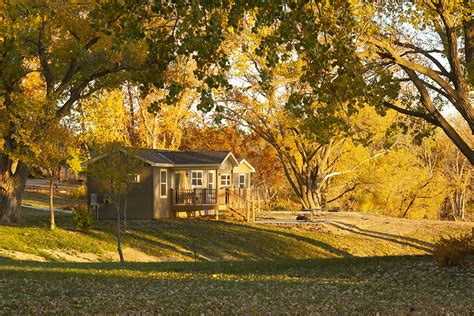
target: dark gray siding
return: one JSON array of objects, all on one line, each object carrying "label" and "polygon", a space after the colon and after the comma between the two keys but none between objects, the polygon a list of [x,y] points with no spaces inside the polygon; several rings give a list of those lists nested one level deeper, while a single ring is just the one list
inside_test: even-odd
[{"label": "dark gray siding", "polygon": [[[154,205],[153,201],[154,197],[153,184],[153,169],[149,166],[144,166],[140,173],[140,182],[132,184],[128,194],[127,209],[127,219],[153,219],[153,212]],[[104,195],[98,189],[89,176],[87,182],[88,195],[89,205],[90,203],[90,193],[98,193],[98,200],[100,204],[99,209],[99,219],[116,219],[116,211],[114,206],[109,204],[102,204]],[[124,217],[122,213],[120,217]]]}]

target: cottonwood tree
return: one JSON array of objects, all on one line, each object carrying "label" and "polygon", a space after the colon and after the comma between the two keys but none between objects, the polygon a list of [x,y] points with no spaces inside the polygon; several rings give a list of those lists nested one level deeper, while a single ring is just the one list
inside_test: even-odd
[{"label": "cottonwood tree", "polygon": [[[254,86],[245,88],[245,93],[236,89],[225,96],[226,106],[224,110],[225,119],[238,122],[258,135],[272,146],[276,153],[287,180],[294,192],[305,209],[325,209],[327,204],[340,198],[355,188],[356,183],[351,183],[335,196],[329,197],[328,191],[334,176],[355,171],[359,165],[353,165],[350,169],[337,171],[338,163],[347,152],[347,145],[351,142],[349,138],[351,126],[347,125],[343,128],[341,122],[332,120],[338,118],[342,120],[346,118],[344,112],[334,113],[326,117],[320,114],[317,127],[313,118],[305,120],[287,109],[288,95],[284,91],[291,90],[293,84],[288,84],[286,87],[278,84],[272,89],[267,86],[265,93],[258,96],[252,94],[251,89],[262,91],[256,82]],[[326,105],[315,103],[312,108],[313,112],[323,111]],[[305,125],[310,122],[311,126]]]},{"label": "cottonwood tree", "polygon": [[[279,25],[266,25],[260,29],[260,33],[255,35],[253,23],[258,25],[260,16],[256,13],[255,22],[251,20],[242,34],[232,41],[236,53],[232,56],[233,66],[231,74],[236,87],[219,95],[225,119],[237,121],[260,136],[274,148],[288,181],[304,208],[311,209],[325,208],[327,203],[342,197],[346,193],[354,190],[355,184],[350,184],[335,196],[328,197],[327,192],[333,178],[343,173],[353,172],[358,166],[352,166],[351,170],[337,170],[338,163],[347,150],[350,137],[357,133],[361,135],[366,131],[359,131],[351,122],[351,118],[364,104],[361,93],[360,83],[354,82],[354,89],[343,91],[337,89],[340,85],[345,86],[357,79],[340,70],[339,59],[351,59],[354,67],[360,66],[359,61],[350,51],[327,47],[328,51],[324,54],[315,56],[320,63],[316,64],[307,58],[306,52],[280,44],[275,36],[280,32]],[[314,12],[314,16],[318,18],[315,29],[324,30],[327,26],[322,22],[328,22],[331,16]],[[315,81],[305,82],[309,67],[320,72],[319,78],[314,77]],[[262,48],[263,42],[274,40],[273,44]],[[270,47],[274,50],[263,51]]]},{"label": "cottonwood tree", "polygon": [[[445,199],[445,214],[450,218],[457,220],[462,220],[466,219],[467,205],[472,199],[472,166],[469,162],[456,148],[449,140],[447,136],[437,132],[433,141],[423,152],[423,159],[428,162],[432,169],[441,174],[446,182],[444,195]],[[468,134],[471,132],[467,126],[459,131],[461,133]]]},{"label": "cottonwood tree", "polygon": [[[366,31],[359,37],[364,53],[359,54],[365,58],[368,68],[377,69],[383,68],[389,71],[393,80],[401,83],[404,89],[409,89],[412,95],[408,98],[401,95],[397,98],[385,97],[383,105],[400,113],[422,119],[442,129],[449,138],[470,162],[474,163],[472,136],[474,132],[474,108],[472,102],[472,86],[474,81],[474,6],[471,0],[414,0],[405,1],[382,2],[378,4],[363,4],[358,12],[365,14]],[[471,129],[471,134],[463,135],[456,124],[445,114],[453,111],[457,113]],[[445,108],[451,109],[446,113]]]},{"label": "cottonwood tree", "polygon": [[127,146],[131,144],[130,136],[128,132],[128,126],[130,118],[123,103],[125,96],[121,89],[114,89],[112,90],[107,90],[91,95],[88,99],[80,100],[72,113],[74,116],[71,126],[76,126],[75,131],[78,135],[81,141],[86,144],[88,149],[92,151],[101,149],[111,143],[120,143]]},{"label": "cottonwood tree", "polygon": [[69,149],[72,148],[70,140],[72,140],[65,125],[55,123],[55,114],[42,91],[44,84],[37,73],[30,73],[22,84],[22,88],[24,92],[23,98],[17,98],[17,105],[20,105],[18,112],[14,111],[10,113],[10,119],[18,127],[18,132],[15,136],[15,141],[22,144],[21,155],[24,164],[29,166],[32,169],[39,170],[48,178],[50,183],[49,188],[50,224],[51,229],[55,229],[54,206],[54,182],[55,178],[58,174],[60,163],[67,160],[69,156]]},{"label": "cottonwood tree", "polygon": [[125,150],[121,147],[115,144],[110,144],[101,152],[98,160],[88,165],[87,171],[93,181],[104,195],[110,198],[109,201],[115,207],[116,213],[116,227],[117,249],[121,263],[125,262],[122,250],[122,213],[124,217],[124,224],[126,225],[127,200],[128,194],[132,185],[135,181],[135,176],[139,173],[140,169],[143,165],[142,161],[134,158],[133,148]]},{"label": "cottonwood tree", "polygon": [[[436,219],[440,218],[462,219],[462,214],[469,214],[470,186],[472,179],[472,168],[468,161],[441,130],[435,130],[434,135],[420,139],[420,144],[413,143],[410,129],[407,135],[400,131],[389,129],[394,135],[387,136],[385,132],[394,121],[401,120],[404,124],[407,118],[393,111],[385,116],[379,116],[372,110],[372,114],[363,120],[373,125],[371,129],[375,134],[372,138],[369,146],[359,147],[358,152],[352,151],[350,156],[340,162],[340,167],[343,169],[353,164],[352,160],[370,156],[375,149],[395,136],[398,144],[383,156],[364,164],[355,172],[338,176],[333,184],[334,188],[353,180],[360,183],[355,190],[346,195],[339,204],[342,207],[351,205],[360,211],[374,212],[396,217]],[[416,125],[409,128],[421,129],[425,127]],[[465,127],[464,132],[469,132],[469,128]],[[424,123],[418,119],[415,123]]]},{"label": "cottonwood tree", "polygon": [[474,163],[471,136],[463,137],[442,110],[450,104],[473,130],[472,92],[474,41],[473,5],[470,0],[360,1],[293,1],[289,3],[283,0],[270,3],[251,3],[246,6],[253,16],[255,23],[252,27],[252,32],[263,37],[256,43],[258,55],[263,56],[269,65],[298,57],[306,61],[307,67],[299,80],[308,84],[319,95],[319,100],[335,107],[339,106],[339,100],[347,100],[347,95],[367,96],[367,102],[377,107],[382,115],[390,108],[403,114],[422,119],[435,126],[440,127],[470,162]]},{"label": "cottonwood tree", "polygon": [[355,172],[362,165],[385,154],[388,150],[383,148],[373,155],[360,160],[353,159],[352,164],[348,169],[341,169],[340,163],[344,156],[352,154],[350,150],[354,145],[345,131],[334,132],[339,128],[335,125],[329,124],[330,134],[324,132],[329,127],[324,125],[307,129],[301,121],[284,109],[284,101],[277,106],[275,102],[259,103],[257,108],[254,100],[250,101],[246,96],[235,95],[228,99],[229,104],[225,111],[227,119],[236,119],[244,126],[253,131],[272,146],[281,165],[287,180],[302,205],[306,209],[326,209],[328,204],[341,198],[346,194],[354,190],[359,183],[354,181],[348,181],[343,188],[339,188],[338,192],[330,191],[334,178],[341,175]]},{"label": "cottonwood tree", "polygon": [[[2,24],[0,52],[2,59],[0,63],[0,91],[3,109],[2,121],[7,123],[2,135],[4,142],[1,157],[2,187],[0,199],[0,218],[6,221],[17,221],[19,217],[21,198],[28,172],[24,147],[16,135],[23,132],[29,132],[24,127],[23,120],[15,119],[22,115],[24,103],[20,101],[26,96],[22,84],[29,79],[28,74],[39,73],[42,81],[41,91],[53,115],[53,120],[58,122],[69,113],[76,101],[86,97],[93,92],[116,81],[122,71],[144,61],[145,55],[139,52],[144,46],[141,40],[119,41],[118,28],[107,30],[107,23],[111,22],[112,16],[104,16],[99,20],[98,15],[104,14],[105,7],[96,5],[92,2],[76,3],[49,1],[42,1],[26,4],[21,1],[7,1],[1,6]],[[115,11],[117,22],[125,21],[126,7],[123,13]],[[49,124],[50,120],[42,123]]]},{"label": "cottonwood tree", "polygon": [[[207,67],[215,61],[222,63],[223,55],[220,51],[221,35],[227,21],[226,16],[239,16],[240,8],[233,6],[229,15],[226,9],[231,8],[226,1],[217,4],[209,1],[169,1],[151,2],[147,1],[105,2],[88,1],[72,2],[42,0],[27,2],[16,0],[8,0],[0,3],[0,104],[2,128],[2,147],[0,161],[2,181],[0,193],[0,220],[15,222],[19,219],[21,200],[28,172],[21,144],[16,136],[22,129],[21,120],[14,120],[13,116],[22,114],[20,99],[26,99],[22,85],[30,73],[39,73],[44,84],[41,90],[49,104],[57,123],[68,116],[78,100],[84,99],[104,88],[116,87],[128,80],[142,82],[145,89],[151,84],[159,88],[163,85],[165,71],[170,62],[180,55],[192,56],[197,63],[197,69],[203,71],[199,78],[204,79]],[[209,77],[219,81],[218,73],[211,73]]]},{"label": "cottonwood tree", "polygon": [[[92,150],[111,142],[117,142],[131,146],[159,149],[177,149],[180,145],[183,136],[184,128],[192,116],[191,106],[199,97],[194,86],[199,84],[193,74],[193,68],[184,63],[179,65],[171,63],[168,68],[165,88],[159,89],[153,87],[142,93],[137,85],[132,85],[129,81],[120,88],[95,93],[85,100],[80,100],[73,111],[75,125],[77,131],[81,136],[82,141]],[[171,89],[181,89],[175,97],[168,97]],[[191,60],[189,64],[195,64]]]},{"label": "cottonwood tree", "polygon": [[166,149],[175,150],[180,147],[186,125],[196,113],[193,113],[192,106],[199,100],[199,95],[197,91],[200,84],[193,72],[196,70],[196,64],[193,59],[185,58],[180,58],[175,62],[170,64],[166,73],[166,79],[162,88],[153,88],[145,94],[136,91],[135,95],[127,102],[132,103],[135,99],[138,106],[139,116],[138,125],[141,141],[146,147],[157,149]]}]

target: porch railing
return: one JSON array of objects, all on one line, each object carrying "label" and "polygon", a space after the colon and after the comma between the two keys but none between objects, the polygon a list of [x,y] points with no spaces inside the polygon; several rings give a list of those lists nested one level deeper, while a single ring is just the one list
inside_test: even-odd
[{"label": "porch railing", "polygon": [[188,190],[180,189],[175,189],[174,198],[174,204],[179,205],[212,205],[217,204],[217,189],[196,188],[194,189],[186,189]]}]

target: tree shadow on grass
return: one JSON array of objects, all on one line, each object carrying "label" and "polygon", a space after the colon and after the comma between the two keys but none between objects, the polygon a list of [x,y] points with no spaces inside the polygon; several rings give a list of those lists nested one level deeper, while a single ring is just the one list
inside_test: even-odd
[{"label": "tree shadow on grass", "polygon": [[[244,225],[247,229],[252,230],[268,233],[269,234],[282,236],[286,238],[290,238],[296,241],[305,243],[322,249],[333,255],[344,257],[352,257],[353,255],[348,252],[344,251],[345,250],[338,249],[326,243],[307,237],[296,234],[291,233],[277,230],[273,230],[257,226]],[[237,225],[244,226],[240,224],[229,223],[231,225]]]},{"label": "tree shadow on grass", "polygon": [[[233,259],[242,260],[253,260],[289,258],[296,259],[300,258],[336,256],[343,257],[352,257],[350,253],[318,239],[297,234],[293,232],[223,221],[214,221],[194,219],[174,219],[172,220],[144,221],[128,221],[131,233],[124,234],[124,244],[148,254],[156,256],[168,257],[164,260],[182,257],[185,260],[193,260],[195,250],[199,260],[208,260],[212,261]],[[99,241],[105,242],[104,247],[112,249],[115,232],[115,221],[101,221],[94,223],[95,229],[84,234]],[[41,212],[29,211],[26,215],[28,225],[47,228],[48,223],[48,214]],[[58,226],[65,230],[76,232],[72,226],[71,216],[62,213],[58,218]],[[359,234],[365,234],[374,238],[384,238],[391,241],[393,239],[375,232],[362,232],[355,228],[345,228]],[[416,247],[412,242],[406,241],[407,246]],[[420,246],[424,251],[428,249]]]},{"label": "tree shadow on grass", "polygon": [[[144,221],[127,221],[131,234],[124,234],[124,245],[132,247],[145,253],[157,256],[168,256],[167,260],[174,258],[172,252],[176,253],[176,259],[182,257],[186,260],[194,260],[194,250],[199,260],[227,260],[231,259],[244,260],[254,260],[284,258],[324,257],[329,255],[340,256],[351,256],[347,252],[337,249],[323,242],[287,232],[281,232],[240,224],[223,221],[214,221],[195,219],[174,219],[170,220]],[[84,233],[75,231],[70,214],[59,214],[56,218],[58,227],[66,231],[83,234],[103,243],[108,251],[116,247],[112,244],[115,237],[115,221],[101,221],[93,223],[93,230]],[[23,213],[24,219],[21,223],[9,225],[20,228],[34,228],[49,229],[49,214],[43,211],[27,210]],[[81,247],[74,250],[81,251]]]},{"label": "tree shadow on grass", "polygon": [[[131,247],[144,253],[164,258],[179,260],[180,256],[187,261],[194,260],[194,250],[198,260],[216,261],[229,260],[270,260],[286,258],[297,259],[307,257],[320,257],[335,256],[348,257],[350,254],[317,240],[287,232],[276,231],[252,226],[221,221],[211,221],[195,219],[176,219],[145,222],[129,222],[129,232],[124,235],[124,247]],[[114,233],[112,223],[104,223],[100,224],[100,229],[85,233],[96,239],[110,242]]]},{"label": "tree shadow on grass", "polygon": [[[182,220],[176,220],[171,223],[174,229],[169,230],[164,229],[153,232],[153,236],[192,251],[194,247],[200,255],[213,259],[221,260],[226,257],[231,257],[237,259],[249,259],[253,260],[272,259],[287,257],[296,259],[302,256],[325,256],[329,255],[347,257],[352,256],[348,252],[338,249],[321,241],[291,233],[222,221]],[[169,222],[164,222],[166,227]]]},{"label": "tree shadow on grass", "polygon": [[170,254],[176,254],[182,257],[191,259],[195,258],[192,252],[192,249],[188,249],[174,244],[169,244],[156,240],[156,238],[147,238],[147,236],[142,234],[133,234],[129,233],[124,235],[125,239],[126,245],[144,252],[144,253],[159,257],[160,256],[166,256],[166,252],[170,252]]},{"label": "tree shadow on grass", "polygon": [[123,272],[123,276],[119,274],[112,275],[118,277],[133,277],[124,273],[128,271],[159,272],[176,272],[206,274],[212,274],[216,273],[242,275],[248,274],[257,275],[285,274],[287,270],[302,269],[314,270],[323,274],[332,274],[336,272],[343,272],[354,269],[377,270],[384,266],[389,269],[395,265],[405,265],[414,263],[432,261],[432,257],[425,255],[415,255],[412,256],[355,257],[339,258],[297,259],[263,260],[252,260],[214,261],[185,262],[181,261],[173,262],[127,262],[123,263],[115,262],[45,262],[21,260],[16,260],[0,256],[0,273],[20,272],[22,273],[37,269],[52,272],[59,270],[75,270],[79,273],[88,274],[88,270],[97,270],[97,272],[105,272],[110,271]]},{"label": "tree shadow on grass", "polygon": [[374,238],[380,239],[394,243],[424,251],[430,253],[432,250],[433,244],[420,240],[411,237],[407,237],[374,231],[370,230],[362,229],[356,226],[356,225],[339,222],[329,222],[329,221],[324,224],[343,230],[356,234]]}]

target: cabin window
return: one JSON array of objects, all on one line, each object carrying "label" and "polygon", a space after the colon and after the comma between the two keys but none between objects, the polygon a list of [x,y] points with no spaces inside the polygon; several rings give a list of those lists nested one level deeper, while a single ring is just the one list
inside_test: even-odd
[{"label": "cabin window", "polygon": [[244,188],[245,188],[246,185],[244,184],[246,183],[245,174],[240,174],[239,177],[239,187]]},{"label": "cabin window", "polygon": [[161,198],[166,198],[167,196],[167,170],[161,170],[160,173],[160,194]]},{"label": "cabin window", "polygon": [[208,174],[208,187],[209,189],[213,189],[214,187],[214,173],[213,171],[209,171]]},{"label": "cabin window", "polygon": [[231,180],[229,179],[231,179],[230,174],[221,174],[221,187],[230,187]]},{"label": "cabin window", "polygon": [[192,171],[191,174],[191,183],[193,187],[202,187],[203,181],[203,172],[201,171]]},{"label": "cabin window", "polygon": [[138,174],[128,174],[128,175],[130,178],[131,183],[140,183],[140,175]]}]

